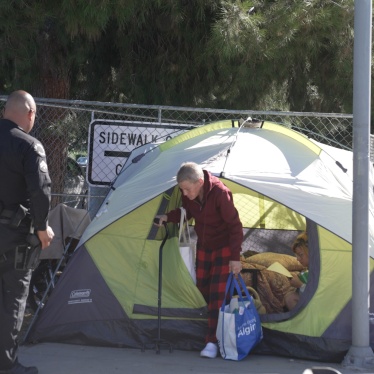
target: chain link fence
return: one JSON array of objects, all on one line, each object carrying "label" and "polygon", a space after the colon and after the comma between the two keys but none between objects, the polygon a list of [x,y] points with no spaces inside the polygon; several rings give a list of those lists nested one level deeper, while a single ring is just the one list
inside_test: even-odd
[{"label": "chain link fence", "polygon": [[[336,114],[259,111],[247,111],[140,105],[48,99],[36,99],[37,107],[37,115],[35,125],[31,134],[39,139],[45,147],[52,184],[52,208],[60,202],[78,208],[88,209],[92,218],[95,214],[132,149],[146,143],[166,140],[192,128],[216,121],[225,120],[235,121],[249,118],[274,122],[299,131],[311,138],[326,144],[352,150],[352,134],[353,116]],[[0,110],[5,106],[6,96],[0,96]],[[89,158],[87,164],[77,162],[80,156]]]}]

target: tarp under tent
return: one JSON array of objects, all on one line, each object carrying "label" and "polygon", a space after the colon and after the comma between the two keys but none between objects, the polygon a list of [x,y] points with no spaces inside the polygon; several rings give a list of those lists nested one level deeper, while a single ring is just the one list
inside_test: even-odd
[{"label": "tarp under tent", "polygon": [[[290,249],[293,240],[301,232],[307,229],[310,262],[308,283],[295,310],[261,314],[264,338],[254,352],[322,361],[341,361],[351,345],[352,327],[352,152],[324,145],[284,126],[268,122],[255,122],[221,121],[193,129],[161,144],[147,144],[133,151],[96,216],[85,231],[75,252],[29,335],[28,342],[61,342],[77,344],[142,348],[158,336],[158,278],[160,245],[166,230],[153,225],[153,218],[179,206],[181,193],[176,183],[176,173],[183,162],[194,161],[220,178],[232,191],[244,230],[243,250],[293,255]],[[205,301],[193,282],[179,254],[175,225],[169,224],[170,235],[163,248],[162,277],[161,338],[177,349],[198,350],[202,348],[207,324]],[[373,201],[370,195],[370,252],[371,290],[374,290]],[[374,327],[370,325],[371,348],[374,348]],[[374,301],[371,293],[371,307]]]}]

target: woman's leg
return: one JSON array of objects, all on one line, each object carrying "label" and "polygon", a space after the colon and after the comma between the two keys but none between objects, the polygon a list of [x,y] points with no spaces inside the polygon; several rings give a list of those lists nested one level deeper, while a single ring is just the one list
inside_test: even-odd
[{"label": "woman's leg", "polygon": [[196,268],[197,282],[197,286],[207,302],[208,308],[208,330],[205,341],[206,343],[210,342],[215,343],[217,342],[216,331],[218,320],[219,309],[221,306],[224,298],[226,285],[229,273],[230,250],[228,246],[220,249],[212,250],[201,249],[197,251],[197,264]]}]

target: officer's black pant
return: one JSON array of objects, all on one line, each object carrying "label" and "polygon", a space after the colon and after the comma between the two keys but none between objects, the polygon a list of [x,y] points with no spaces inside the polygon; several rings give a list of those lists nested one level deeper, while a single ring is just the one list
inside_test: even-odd
[{"label": "officer's black pant", "polygon": [[18,335],[22,325],[26,305],[26,301],[28,294],[31,275],[31,270],[21,271],[14,269],[14,259],[15,253],[13,250],[6,253],[7,259],[0,262],[0,370],[10,369],[14,365],[17,360],[18,340]]},{"label": "officer's black pant", "polygon": [[17,361],[18,339],[18,335],[22,325],[26,304],[28,294],[31,275],[31,270],[21,271],[15,270],[14,266],[15,256],[15,248],[5,253],[6,259],[0,254],[0,370],[9,370]]}]

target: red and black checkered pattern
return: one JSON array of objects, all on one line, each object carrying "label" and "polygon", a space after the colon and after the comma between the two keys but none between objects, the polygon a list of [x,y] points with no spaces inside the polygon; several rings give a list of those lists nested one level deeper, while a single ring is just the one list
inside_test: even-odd
[{"label": "red and black checkered pattern", "polygon": [[219,308],[221,307],[225,294],[225,290],[229,272],[229,263],[231,255],[230,247],[224,247],[219,249],[208,249],[198,248],[196,258],[196,268],[197,286],[207,302],[208,308],[208,332],[205,341],[206,343],[210,342],[217,343],[216,331],[218,320]]}]

